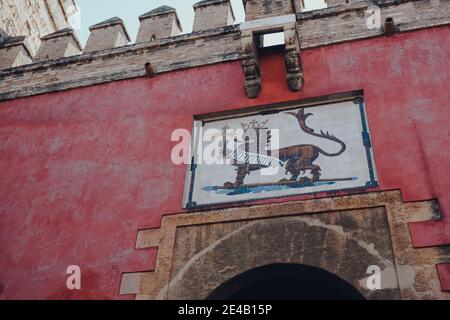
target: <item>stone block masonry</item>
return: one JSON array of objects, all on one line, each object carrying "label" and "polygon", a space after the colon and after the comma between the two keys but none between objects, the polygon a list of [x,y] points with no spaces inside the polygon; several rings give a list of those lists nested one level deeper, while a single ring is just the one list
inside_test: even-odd
[{"label": "stone block masonry", "polygon": [[67,28],[45,36],[41,38],[42,43],[34,59],[36,61],[56,60],[60,58],[63,58],[76,55],[81,53],[81,46],[79,42],[73,29]]},{"label": "stone block masonry", "polygon": [[277,0],[273,1],[247,0],[243,0],[246,16],[246,21],[250,20],[254,20],[263,18],[281,16],[295,13],[296,8],[293,2],[297,2],[299,0]]},{"label": "stone block masonry", "polygon": [[0,69],[6,69],[4,68],[14,67],[25,64],[29,64],[32,62],[31,55],[25,42],[25,36],[20,36],[18,37],[11,37],[6,40],[1,44],[2,48],[2,55],[1,53],[2,58],[0,61]]},{"label": "stone block masonry", "polygon": [[[4,86],[0,95],[5,98],[4,93],[10,97],[24,95],[24,91],[20,92],[15,90],[11,91],[11,85],[17,86],[24,90],[28,90],[28,95],[47,92],[52,87],[51,91],[58,91],[81,86],[87,86],[97,83],[103,83],[116,80],[145,76],[145,63],[150,62],[157,67],[158,72],[163,72],[239,59],[240,44],[240,35],[234,26],[219,30],[209,31],[194,35],[187,35],[176,38],[158,40],[150,43],[139,44],[132,47],[122,47],[99,52],[87,53],[77,56],[25,66],[21,69],[10,69],[14,72],[22,72],[22,76],[0,74],[0,87]],[[10,82],[14,77],[15,81]],[[32,69],[24,70],[31,67]]]},{"label": "stone block masonry", "polygon": [[[8,99],[102,83],[141,76],[145,74],[144,66],[145,62],[151,62],[160,73],[178,69],[242,59],[240,31],[238,27],[228,26],[176,36],[170,36],[174,31],[153,35],[145,24],[156,17],[160,20],[162,12],[176,19],[176,12],[169,7],[156,9],[141,17],[141,29],[138,36],[138,43],[119,48],[112,48],[97,52],[86,52],[82,55],[60,59],[56,61],[41,62],[22,66],[12,69],[0,71],[0,100]],[[341,6],[308,12],[297,12],[297,31],[301,50],[314,47],[384,35],[382,28],[368,29],[364,15],[367,5],[359,3],[347,6]],[[381,5],[382,17],[393,17],[400,32],[450,24],[450,8],[444,0],[434,1],[410,1],[398,4],[393,1]]]},{"label": "stone block masonry", "polygon": [[[368,299],[449,299],[449,294],[440,290],[435,264],[442,259],[450,258],[450,248],[429,248],[419,252],[411,246],[406,222],[432,217],[436,205],[431,201],[412,203],[403,203],[399,192],[377,192],[367,194],[264,205],[175,215],[164,217],[161,229],[140,230],[136,245],[139,249],[158,246],[157,267],[154,271],[124,274],[121,286],[121,294],[136,294],[137,299],[204,299],[223,282],[247,270],[279,261],[317,266],[338,275],[353,285]],[[366,285],[367,269],[368,265],[378,265],[382,269],[381,290],[368,290]],[[235,250],[238,242],[240,250]]]},{"label": "stone block masonry", "polygon": [[182,29],[178,16],[175,9],[171,7],[167,6],[161,6],[144,14],[139,17],[140,23],[141,23],[137,37],[136,43],[151,42],[160,39],[167,38],[179,35],[181,33]]},{"label": "stone block masonry", "polygon": [[234,23],[235,19],[234,13],[229,0],[205,0],[201,1],[194,5],[195,15],[193,30],[194,32],[204,30],[231,25]]},{"label": "stone block masonry", "polygon": [[69,27],[69,15],[75,8],[75,4],[74,0],[35,0],[31,1],[19,0],[0,0],[0,28],[9,36],[28,36],[27,40],[27,44],[32,55],[35,55],[40,45],[40,37],[57,31]]},{"label": "stone block masonry", "polygon": [[97,51],[112,48],[123,46],[127,45],[131,40],[122,20],[117,17],[115,17],[102,22],[90,27],[91,34],[90,35],[87,43],[84,52]]}]

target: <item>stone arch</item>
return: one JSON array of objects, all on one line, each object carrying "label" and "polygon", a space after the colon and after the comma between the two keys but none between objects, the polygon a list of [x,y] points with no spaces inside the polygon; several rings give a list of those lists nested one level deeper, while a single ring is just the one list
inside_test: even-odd
[{"label": "stone arch", "polygon": [[[174,261],[169,283],[161,293],[171,299],[206,299],[212,291],[231,279],[250,270],[268,265],[289,263],[317,268],[335,275],[355,288],[367,299],[390,299],[399,297],[395,266],[389,239],[378,239],[375,230],[385,235],[389,234],[387,221],[383,218],[383,210],[374,208],[358,215],[351,212],[335,212],[331,215],[323,214],[315,216],[297,216],[248,221],[239,221],[226,224],[208,225],[199,226],[178,230],[175,251],[177,257],[188,257],[183,261]],[[366,288],[367,268],[372,265],[378,265],[384,274],[389,274],[390,284],[384,284],[384,290],[372,291]],[[196,254],[188,253],[183,255],[183,248],[189,245],[189,238],[199,248],[204,245]],[[364,224],[370,225],[370,229],[364,228]]]},{"label": "stone arch", "polygon": [[[428,248],[417,250],[411,244],[409,226],[410,222],[430,220],[440,215],[438,203],[434,200],[407,203],[403,201],[399,191],[375,192],[325,198],[208,210],[170,215],[164,217],[160,228],[139,230],[136,245],[136,249],[158,248],[156,264],[153,271],[123,273],[120,290],[120,294],[134,294],[137,299],[160,299],[181,298],[204,299],[218,286],[237,275],[260,266],[276,263],[294,263],[321,268],[338,276],[356,288],[368,299],[448,299],[448,293],[441,290],[436,264],[441,263],[449,256],[444,248]],[[366,288],[366,268],[370,264],[378,265],[382,272],[381,290],[371,291]]]}]

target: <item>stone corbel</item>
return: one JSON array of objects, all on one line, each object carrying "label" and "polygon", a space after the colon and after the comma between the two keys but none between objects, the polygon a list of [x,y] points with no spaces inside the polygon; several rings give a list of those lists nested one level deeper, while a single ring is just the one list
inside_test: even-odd
[{"label": "stone corbel", "polygon": [[302,88],[304,79],[302,65],[301,61],[300,48],[296,29],[294,24],[294,26],[290,27],[284,29],[285,41],[285,60],[287,75],[287,83],[291,91],[297,92]]},{"label": "stone corbel", "polygon": [[259,65],[258,52],[260,43],[255,41],[256,37],[262,37],[263,34],[267,34],[272,32],[276,32],[281,29],[284,33],[285,43],[285,64],[287,73],[286,78],[287,83],[290,90],[296,92],[302,88],[304,81],[303,70],[301,60],[299,38],[297,32],[295,20],[295,16],[286,16],[281,19],[268,18],[242,23],[241,28],[242,62],[241,62],[245,78],[244,83],[245,91],[248,97],[253,99],[257,97],[261,90],[262,84]]},{"label": "stone corbel", "polygon": [[245,79],[244,84],[245,91],[248,97],[252,99],[257,97],[261,90],[261,80],[258,57],[253,36],[253,32],[243,32],[241,37],[242,45],[242,59],[241,63]]}]

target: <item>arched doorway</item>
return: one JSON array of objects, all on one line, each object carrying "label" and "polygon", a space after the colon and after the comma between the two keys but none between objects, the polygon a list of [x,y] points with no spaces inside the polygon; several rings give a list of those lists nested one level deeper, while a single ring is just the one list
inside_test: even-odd
[{"label": "arched doorway", "polygon": [[240,274],[227,281],[214,290],[208,297],[209,300],[243,300],[254,299],[263,300],[267,299],[274,300],[280,299],[287,300],[363,300],[364,298],[361,293],[351,285],[337,276],[329,272],[319,268],[296,264],[272,264],[253,269]]},{"label": "arched doorway", "polygon": [[[158,271],[143,275],[140,286],[148,287],[146,296],[153,296],[159,299],[182,300],[194,300],[226,298],[248,286],[239,281],[231,282],[237,288],[220,295],[219,286],[238,276],[244,274],[241,279],[246,279],[247,271],[274,264],[303,265],[303,270],[295,269],[292,273],[283,268],[263,272],[259,279],[267,279],[262,285],[264,289],[269,287],[268,280],[273,275],[293,275],[286,278],[273,280],[271,292],[285,292],[275,297],[294,299],[327,298],[346,299],[361,297],[357,294],[346,294],[344,281],[355,288],[366,299],[396,299],[401,298],[389,234],[389,227],[385,209],[380,207],[357,210],[335,211],[298,215],[298,206],[293,209],[292,216],[274,216],[278,214],[286,214],[286,208],[278,208],[272,204],[261,211],[269,218],[240,220],[241,209],[234,209],[227,214],[220,210],[216,213],[221,217],[216,223],[208,223],[209,216],[202,214],[181,216],[182,226],[174,228],[175,222],[171,221],[167,233],[172,235],[158,251]],[[383,275],[382,290],[370,290],[367,286],[368,266],[379,266]],[[283,281],[291,288],[303,288],[308,295],[301,295],[297,290],[287,298],[288,290],[273,288]],[[249,277],[251,283],[257,283],[255,274],[260,274],[252,272]],[[317,268],[323,273],[313,272],[305,266]],[[318,204],[314,202],[304,210],[311,210]],[[307,287],[307,282],[311,278],[316,279],[313,283]],[[326,272],[339,278],[328,277],[322,272]],[[316,289],[325,288],[313,296]],[[232,221],[222,222],[231,217]],[[159,285],[155,286],[155,281],[159,281]],[[252,210],[248,215],[255,215]],[[305,276],[298,280],[300,274]],[[216,294],[211,293],[217,289]]]}]

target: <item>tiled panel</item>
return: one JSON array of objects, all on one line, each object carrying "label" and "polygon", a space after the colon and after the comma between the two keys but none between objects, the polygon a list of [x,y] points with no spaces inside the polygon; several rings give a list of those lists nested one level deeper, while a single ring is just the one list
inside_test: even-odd
[{"label": "tiled panel", "polygon": [[[195,165],[190,168],[185,194],[185,205],[190,207],[250,200],[346,189],[373,187],[377,185],[373,159],[370,147],[370,140],[362,98],[338,103],[301,108],[293,104],[290,109],[273,114],[263,115],[257,114],[249,116],[206,122],[194,136],[195,153]],[[236,130],[239,148],[236,154],[232,129]],[[267,152],[267,132],[272,134],[270,153]],[[227,130],[226,156],[223,155],[224,130]],[[205,158],[208,154],[213,154],[213,159],[223,161],[212,163]],[[258,154],[262,156],[252,161],[244,159]],[[274,162],[270,165],[261,166],[263,159]],[[211,133],[215,136],[213,140],[205,138]],[[216,153],[212,148],[214,141],[218,147]],[[257,131],[259,131],[259,150],[257,146]],[[237,178],[241,169],[241,179]],[[198,137],[203,137],[201,144]],[[297,119],[294,114],[301,115]]]}]

